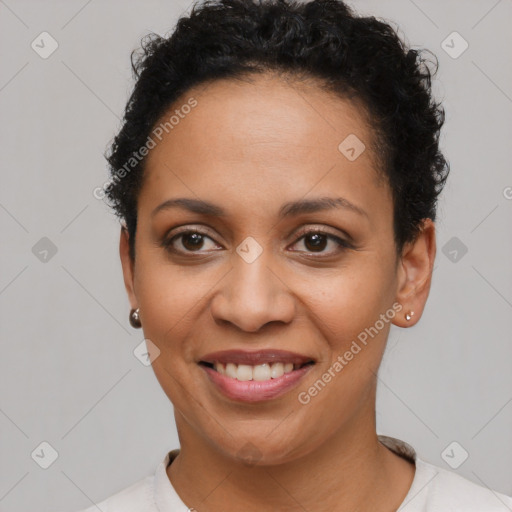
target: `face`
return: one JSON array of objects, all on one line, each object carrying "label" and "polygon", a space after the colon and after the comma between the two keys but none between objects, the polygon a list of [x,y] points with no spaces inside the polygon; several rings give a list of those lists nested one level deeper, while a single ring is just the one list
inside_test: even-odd
[{"label": "face", "polygon": [[[126,233],[121,234],[121,254],[125,282],[132,308],[139,307],[145,337],[158,347],[159,355],[152,363],[157,379],[174,406],[179,435],[213,447],[228,457],[242,458],[250,446],[260,463],[273,464],[289,461],[325,445],[332,437],[373,423],[376,377],[391,323],[403,326],[405,312],[413,308],[417,322],[428,293],[434,246],[432,223],[402,258],[397,258],[393,238],[393,203],[387,182],[378,180],[372,149],[372,134],[355,103],[334,97],[314,86],[292,84],[272,76],[258,76],[250,82],[220,81],[187,92],[165,118],[193,97],[198,104],[165,134],[147,157],[144,183],[139,197],[135,264],[129,260]],[[243,363],[248,353],[261,356],[250,369],[233,366],[237,379],[224,367],[210,368],[215,359]],[[210,202],[214,207],[190,210],[184,202],[159,208],[164,202],[180,198]],[[275,365],[284,358],[289,366]],[[238,351],[215,356],[220,351]]]}]

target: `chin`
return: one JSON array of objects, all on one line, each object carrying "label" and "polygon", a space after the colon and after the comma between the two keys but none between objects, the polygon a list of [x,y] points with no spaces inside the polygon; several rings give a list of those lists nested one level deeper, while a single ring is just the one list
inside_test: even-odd
[{"label": "chin", "polygon": [[268,434],[263,434],[259,440],[254,435],[249,439],[236,438],[232,439],[229,446],[220,447],[220,449],[225,455],[246,466],[270,466],[284,464],[294,460],[307,450],[303,447],[302,451],[298,446],[291,445],[290,438],[283,440],[277,437],[273,442],[268,438]]}]

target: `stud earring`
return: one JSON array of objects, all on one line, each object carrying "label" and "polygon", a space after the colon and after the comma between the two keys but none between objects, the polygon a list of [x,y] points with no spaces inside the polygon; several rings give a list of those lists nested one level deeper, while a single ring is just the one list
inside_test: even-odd
[{"label": "stud earring", "polygon": [[406,321],[410,321],[412,317],[414,314],[413,310],[412,312],[411,310],[410,312],[405,314],[405,317]]},{"label": "stud earring", "polygon": [[130,310],[129,321],[130,323],[133,328],[141,328],[142,326],[140,319],[139,312],[139,308],[135,309]]}]

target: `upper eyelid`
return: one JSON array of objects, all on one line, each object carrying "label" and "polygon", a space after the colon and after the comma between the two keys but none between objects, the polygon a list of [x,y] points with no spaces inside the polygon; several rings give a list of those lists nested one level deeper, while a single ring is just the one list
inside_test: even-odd
[{"label": "upper eyelid", "polygon": [[[337,229],[311,224],[306,224],[295,230],[292,236],[298,236],[302,237],[306,235],[310,232],[319,232],[328,236],[339,238],[343,236],[347,239],[346,242],[349,243],[351,237],[346,233],[338,229],[342,233],[334,233],[328,229]],[[185,225],[176,227],[177,231],[170,236],[165,238],[169,241],[180,235],[197,232],[199,234],[210,237],[212,240],[216,241],[214,236],[207,230],[203,227],[196,227],[193,225]]]}]

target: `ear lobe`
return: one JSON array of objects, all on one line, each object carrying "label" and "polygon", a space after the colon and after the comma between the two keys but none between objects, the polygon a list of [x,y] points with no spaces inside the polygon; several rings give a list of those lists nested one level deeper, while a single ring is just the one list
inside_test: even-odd
[{"label": "ear lobe", "polygon": [[[429,294],[436,251],[435,224],[431,219],[424,219],[421,230],[414,242],[406,244],[399,261],[398,278],[398,286],[396,300],[404,307],[400,317],[396,317],[393,323],[401,327],[413,326],[421,317]],[[415,312],[409,320],[405,320],[405,315],[411,311]]]},{"label": "ear lobe", "polygon": [[136,309],[138,307],[134,289],[134,263],[130,257],[129,244],[129,234],[127,229],[123,226],[121,226],[120,239],[119,252],[121,261],[124,283],[132,309]]}]

